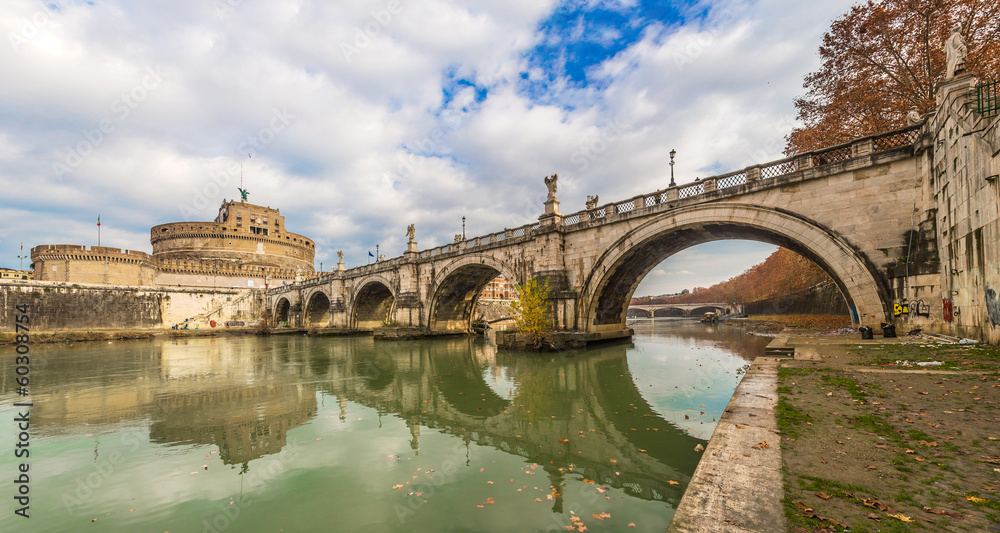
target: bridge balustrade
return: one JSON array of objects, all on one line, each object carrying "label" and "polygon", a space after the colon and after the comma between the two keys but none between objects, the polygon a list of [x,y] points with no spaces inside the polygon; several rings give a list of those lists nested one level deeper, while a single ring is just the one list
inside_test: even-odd
[{"label": "bridge balustrade", "polygon": [[696,183],[696,184],[684,187],[678,190],[678,195],[681,200],[682,199],[697,195],[704,193],[704,185],[701,183]]}]

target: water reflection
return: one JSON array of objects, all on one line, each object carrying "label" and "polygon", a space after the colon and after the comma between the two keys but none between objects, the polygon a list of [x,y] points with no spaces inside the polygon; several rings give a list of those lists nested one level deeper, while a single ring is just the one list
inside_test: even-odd
[{"label": "water reflection", "polygon": [[[357,514],[387,515],[384,490],[399,481],[391,471],[400,455],[382,470],[372,465],[386,464],[377,447],[405,447],[418,460],[422,453],[437,461],[456,444],[465,448],[465,465],[471,472],[483,467],[483,454],[502,454],[538,466],[536,486],[552,488],[548,512],[568,513],[569,485],[586,479],[620,491],[637,501],[677,503],[700,457],[694,446],[703,444],[737,381],[735,369],[747,358],[761,354],[762,339],[744,338],[723,328],[713,331],[699,323],[637,322],[635,344],[621,343],[578,352],[551,355],[502,353],[480,339],[461,338],[400,342],[374,342],[371,338],[253,337],[36,346],[47,363],[32,376],[32,431],[43,462],[47,445],[57,449],[63,440],[120,431],[124,426],[148,430],[148,444],[120,469],[138,474],[161,457],[183,454],[185,464],[157,470],[182,471],[191,461],[204,462],[204,446],[217,447],[217,459],[245,474],[253,464],[290,448],[294,455],[311,458],[306,482],[292,469],[273,483],[283,487],[257,506],[316,503],[316,523],[329,523],[321,502],[335,494],[365,495],[371,503]],[[207,470],[202,477],[174,477],[176,501],[157,499],[158,520],[169,523],[196,507],[182,495],[208,491],[215,500],[228,498],[225,489],[236,470]],[[9,378],[0,382],[0,409],[7,413],[15,399]],[[346,462],[332,454],[344,447],[363,450]],[[64,469],[66,476],[87,476],[87,463]],[[54,487],[74,483],[55,474],[44,481]],[[375,480],[381,491],[356,485],[358,479]],[[468,476],[454,476],[448,482],[467,488]],[[362,411],[374,411],[377,426],[358,416]],[[11,374],[13,357],[2,357],[4,374]],[[381,524],[384,529],[406,529],[400,524]],[[438,512],[450,518],[454,504]],[[527,507],[509,512],[532,516]],[[501,475],[513,482],[519,471]]]}]

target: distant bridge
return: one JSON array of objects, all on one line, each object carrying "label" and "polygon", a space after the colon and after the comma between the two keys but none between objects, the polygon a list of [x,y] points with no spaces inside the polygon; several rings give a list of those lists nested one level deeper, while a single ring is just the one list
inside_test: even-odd
[{"label": "distant bridge", "polygon": [[689,303],[687,304],[681,303],[663,304],[629,304],[627,311],[627,317],[644,317],[648,318],[659,317],[675,317],[698,316],[708,312],[717,312],[721,314],[727,314],[738,311],[735,311],[732,304],[722,303]]}]

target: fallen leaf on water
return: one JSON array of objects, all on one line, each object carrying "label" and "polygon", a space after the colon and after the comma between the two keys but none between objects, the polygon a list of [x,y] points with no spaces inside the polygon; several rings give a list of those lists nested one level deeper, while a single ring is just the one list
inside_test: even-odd
[{"label": "fallen leaf on water", "polygon": [[567,439],[559,439],[559,441],[557,442],[563,443],[567,443],[570,441]]},{"label": "fallen leaf on water", "polygon": [[399,489],[403,487],[403,485],[401,484],[397,484],[392,486],[393,489]]},{"label": "fallen leaf on water", "polygon": [[672,485],[676,485],[680,483],[673,480],[669,480],[668,483]]},{"label": "fallen leaf on water", "polygon": [[610,459],[611,464],[612,463],[616,463],[618,461],[615,459]]},{"label": "fallen leaf on water", "polygon": [[631,522],[627,523],[628,527],[636,527],[635,523]]}]

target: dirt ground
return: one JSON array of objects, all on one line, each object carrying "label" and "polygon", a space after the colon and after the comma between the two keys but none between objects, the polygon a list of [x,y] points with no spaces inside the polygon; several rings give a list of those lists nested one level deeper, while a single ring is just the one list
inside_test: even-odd
[{"label": "dirt ground", "polygon": [[[834,335],[795,333],[788,345],[797,346],[796,359],[780,365],[778,376],[779,403],[776,414],[781,437],[786,496],[784,502],[791,532],[837,531],[1000,531],[1000,362],[1000,349],[993,347],[945,344],[926,338],[877,339],[862,341],[857,333]],[[917,366],[914,362],[942,362],[933,366]]]},{"label": "dirt ground", "polygon": [[792,331],[803,330],[835,330],[841,328],[848,328],[852,325],[850,318],[845,316],[825,315],[752,315],[746,318],[736,318],[727,320],[727,324],[744,328],[751,332],[770,333],[776,333],[788,329]]}]

